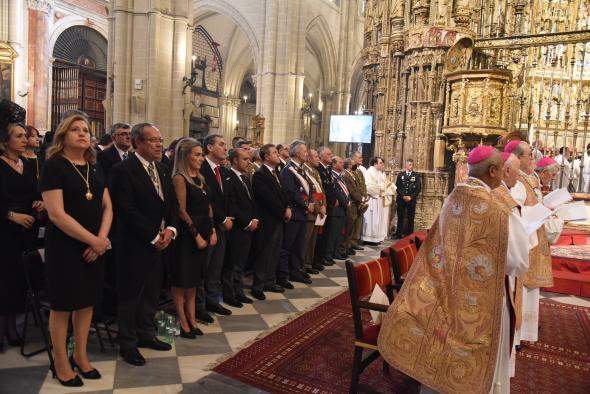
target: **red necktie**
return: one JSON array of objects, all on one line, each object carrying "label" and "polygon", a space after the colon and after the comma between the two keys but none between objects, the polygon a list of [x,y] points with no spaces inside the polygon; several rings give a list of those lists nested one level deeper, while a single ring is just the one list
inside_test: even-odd
[{"label": "red necktie", "polygon": [[216,180],[218,183],[221,188],[222,186],[222,180],[219,167],[220,166],[216,166],[214,170],[215,174]]}]

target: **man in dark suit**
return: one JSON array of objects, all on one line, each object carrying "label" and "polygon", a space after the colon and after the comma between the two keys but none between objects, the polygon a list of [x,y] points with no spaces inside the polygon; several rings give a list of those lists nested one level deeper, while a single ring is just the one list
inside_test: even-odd
[{"label": "man in dark suit", "polygon": [[115,123],[111,128],[110,132],[113,142],[113,144],[108,148],[99,152],[97,156],[97,160],[103,171],[105,178],[108,179],[112,167],[116,164],[128,158],[132,148],[131,137],[131,128],[129,124],[123,123]]},{"label": "man in dark suit", "polygon": [[[126,123],[114,123],[108,134],[111,145],[107,148],[98,152],[97,157],[97,161],[103,171],[105,179],[109,179],[111,170],[113,166],[128,158],[130,154],[132,146],[131,137],[131,126]],[[112,244],[112,249],[105,252],[105,267],[102,306],[105,311],[115,312],[117,305],[117,298],[116,253],[119,246],[117,241],[116,232],[116,216],[113,216],[113,224],[109,234]]]},{"label": "man in dark suit", "polygon": [[296,140],[289,147],[290,160],[280,173],[281,184],[288,197],[289,205],[292,210],[292,218],[284,227],[284,233],[280,256],[280,260],[277,273],[277,284],[288,289],[295,288],[288,280],[309,284],[312,282],[308,274],[303,271],[304,244],[306,231],[307,214],[313,212],[314,208],[313,194],[308,180],[302,166],[307,158],[307,148],[305,142]]},{"label": "man in dark suit", "polygon": [[277,144],[276,149],[279,155],[279,164],[277,164],[276,169],[277,174],[280,174],[282,171],[286,166],[289,159],[288,146],[281,144]]},{"label": "man in dark suit", "polygon": [[217,244],[209,249],[204,284],[204,292],[202,287],[197,290],[197,319],[207,323],[213,322],[212,318],[206,311],[224,315],[231,315],[231,311],[220,305],[219,300],[222,294],[221,278],[227,245],[227,233],[232,230],[234,218],[229,213],[229,197],[231,190],[229,184],[230,170],[220,164],[227,158],[227,148],[224,138],[217,134],[211,134],[206,136],[203,142],[203,149],[206,156],[200,171],[210,189],[211,206],[213,211],[214,223],[217,229]]},{"label": "man in dark suit", "polygon": [[[413,233],[415,211],[417,198],[421,190],[421,175],[413,171],[413,165],[414,163],[412,159],[407,159],[405,165],[405,170],[399,173],[396,180],[397,194],[396,200],[398,221],[395,237],[400,238]],[[404,229],[404,220],[407,215],[407,225]]]},{"label": "man in dark suit", "polygon": [[117,219],[117,237],[120,244],[126,246],[117,249],[118,284],[119,303],[118,315],[120,354],[124,360],[133,365],[145,365],[145,360],[137,348],[141,347],[164,351],[172,349],[170,345],[157,339],[154,324],[154,318],[163,277],[162,252],[168,247],[175,236],[178,223],[178,206],[171,180],[165,169],[159,162],[161,158],[162,140],[160,132],[153,124],[142,123],[134,126],[132,130],[132,140],[137,152],[126,160],[114,166],[111,170],[111,183],[110,190]]},{"label": "man in dark suit", "polygon": [[334,180],[333,184],[334,204],[328,206],[327,233],[326,246],[323,258],[327,261],[332,261],[335,259],[345,259],[346,257],[339,254],[338,249],[342,241],[346,218],[346,212],[350,205],[349,193],[341,174],[343,170],[343,159],[335,155],[332,160],[331,172]]},{"label": "man in dark suit", "polygon": [[315,265],[330,266],[335,263],[333,259],[328,260],[324,259],[327,245],[327,240],[329,236],[330,227],[328,226],[330,218],[330,209],[336,204],[338,204],[335,191],[334,178],[331,171],[332,153],[330,149],[324,146],[320,146],[317,150],[320,161],[317,169],[320,175],[326,200],[327,211],[328,217],[323,227],[322,235],[318,235],[314,255]]},{"label": "man in dark suit", "polygon": [[277,265],[279,260],[283,236],[283,229],[284,223],[290,221],[292,213],[288,203],[288,198],[275,171],[276,167],[280,161],[278,153],[274,145],[268,144],[261,147],[259,153],[264,165],[254,173],[252,181],[255,199],[257,204],[261,227],[259,237],[259,254],[254,263],[254,278],[252,288],[252,295],[261,301],[266,298],[263,291],[284,292],[284,288],[275,283]]},{"label": "man in dark suit", "polygon": [[254,232],[258,229],[259,222],[253,190],[248,175],[248,171],[250,164],[250,153],[244,149],[238,148],[229,150],[228,158],[232,166],[229,172],[228,190],[229,194],[229,214],[235,218],[234,225],[228,235],[228,246],[222,274],[222,282],[224,303],[239,308],[245,303],[252,303],[251,299],[244,294],[243,285],[244,270],[251,246]]}]

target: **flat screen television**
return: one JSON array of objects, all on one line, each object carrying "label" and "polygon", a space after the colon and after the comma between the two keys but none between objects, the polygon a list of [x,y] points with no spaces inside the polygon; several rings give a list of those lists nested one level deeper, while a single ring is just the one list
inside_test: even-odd
[{"label": "flat screen television", "polygon": [[331,115],[330,120],[330,126],[329,141],[332,142],[360,143],[371,143],[372,127],[372,123],[373,119],[372,115]]}]

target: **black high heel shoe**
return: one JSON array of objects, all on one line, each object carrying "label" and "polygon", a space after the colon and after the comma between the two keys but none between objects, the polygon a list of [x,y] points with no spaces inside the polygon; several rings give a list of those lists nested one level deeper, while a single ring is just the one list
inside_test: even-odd
[{"label": "black high heel shoe", "polygon": [[196,338],[191,328],[190,323],[189,324],[189,329],[188,331],[184,331],[181,326],[180,329],[180,337],[188,339],[194,339]]},{"label": "black high heel shoe", "polygon": [[197,327],[195,326],[194,328],[190,322],[188,322],[188,324],[192,334],[195,336],[202,336],[204,335],[202,331]]},{"label": "black high heel shoe", "polygon": [[60,382],[61,385],[68,387],[79,387],[84,385],[84,383],[80,377],[81,376],[77,375],[73,378],[66,381],[62,381],[58,376],[53,365],[52,366],[51,364],[50,369],[52,373],[52,377]]},{"label": "black high heel shoe", "polygon": [[88,372],[84,372],[75,362],[73,358],[73,356],[71,356],[69,360],[72,367],[72,369],[76,370],[86,379],[94,380],[99,379],[101,378],[101,374],[98,370],[94,368]]},{"label": "black high heel shoe", "polygon": [[10,346],[20,346],[24,343],[23,342],[22,338],[17,337],[16,339],[12,339],[8,338],[8,341],[7,341]]}]

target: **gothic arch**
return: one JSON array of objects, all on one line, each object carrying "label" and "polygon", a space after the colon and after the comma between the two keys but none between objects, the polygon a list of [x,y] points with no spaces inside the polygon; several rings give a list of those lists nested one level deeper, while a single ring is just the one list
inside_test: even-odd
[{"label": "gothic arch", "polygon": [[195,12],[194,25],[198,25],[201,21],[212,13],[217,13],[229,18],[243,31],[246,36],[254,55],[254,59],[255,69],[258,70],[258,59],[260,52],[258,40],[251,26],[243,15],[229,2],[225,0],[196,0],[192,2]]},{"label": "gothic arch", "polygon": [[308,46],[318,59],[323,76],[324,81],[324,90],[330,90],[334,88],[336,75],[336,65],[335,60],[337,59],[334,41],[327,22],[323,15],[319,15],[312,20],[308,25],[306,29],[306,46]]}]

